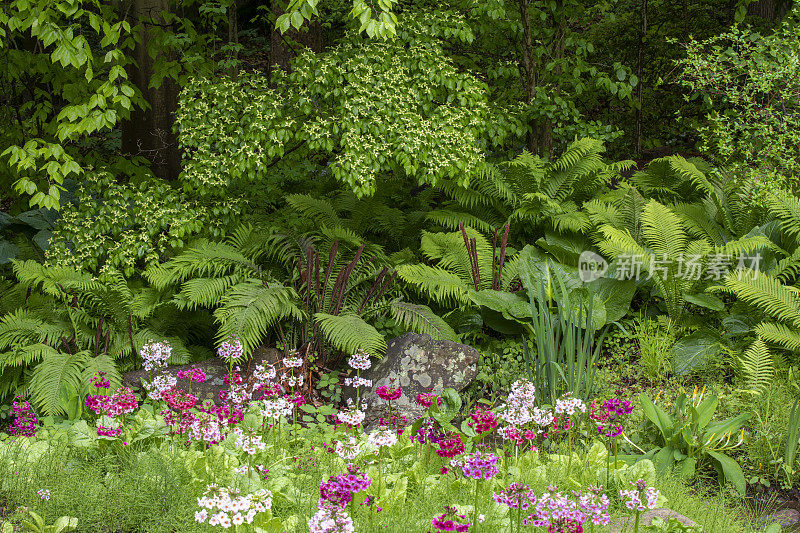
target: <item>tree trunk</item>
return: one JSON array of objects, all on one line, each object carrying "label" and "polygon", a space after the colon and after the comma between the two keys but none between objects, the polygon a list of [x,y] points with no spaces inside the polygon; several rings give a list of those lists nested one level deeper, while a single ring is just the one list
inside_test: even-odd
[{"label": "tree trunk", "polygon": [[177,86],[173,79],[168,77],[163,79],[159,87],[148,87],[154,72],[154,61],[147,52],[147,43],[153,36],[150,28],[157,24],[164,24],[161,13],[169,10],[169,0],[133,0],[130,12],[131,25],[141,24],[141,41],[136,43],[133,54],[135,62],[127,67],[129,79],[140,89],[150,108],[145,110],[136,109],[131,114],[130,120],[122,123],[122,152],[129,156],[143,156],[151,161],[151,167],[156,176],[169,180],[176,179],[180,171],[180,155],[177,142],[177,135],[173,133],[174,115],[177,108]]},{"label": "tree trunk", "polygon": [[271,0],[270,5],[272,25],[270,43],[270,67],[276,66],[284,70],[289,70],[290,61],[306,48],[310,48],[315,53],[321,52],[324,47],[321,23],[316,19],[310,23],[306,21],[299,31],[291,27],[287,32],[282,34],[280,30],[274,27],[274,22],[285,10],[285,3],[280,0]]},{"label": "tree trunk", "polygon": [[[525,103],[530,105],[535,98],[537,81],[536,78],[536,62],[533,53],[529,10],[530,0],[518,0],[523,31],[522,56],[522,80],[525,97]],[[535,128],[531,126],[526,137],[526,143],[529,151],[535,155],[538,151],[538,141]]]},{"label": "tree trunk", "polygon": [[777,0],[757,0],[747,6],[747,13],[750,15],[755,15],[774,22],[776,18],[776,6]]},{"label": "tree trunk", "polygon": [[642,76],[644,52],[647,28],[647,0],[642,0],[641,7],[641,28],[639,38],[637,72],[638,83],[637,88],[636,134],[636,144],[635,153],[639,158],[642,152],[642,141],[643,131],[642,120],[643,104],[642,100],[643,94],[643,81]]}]

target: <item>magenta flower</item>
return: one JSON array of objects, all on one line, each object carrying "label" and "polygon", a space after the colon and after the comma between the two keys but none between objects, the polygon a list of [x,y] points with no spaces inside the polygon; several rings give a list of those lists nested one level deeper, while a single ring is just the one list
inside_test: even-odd
[{"label": "magenta flower", "polygon": [[432,519],[431,524],[435,529],[442,531],[468,532],[471,523],[466,522],[466,515],[458,514],[457,509],[447,506],[445,509],[445,513]]},{"label": "magenta flower", "polygon": [[38,419],[29,402],[20,398],[12,403],[11,415],[16,416],[10,427],[10,435],[17,436],[33,437],[35,435]]},{"label": "magenta flower", "polygon": [[457,435],[439,440],[438,444],[439,448],[436,452],[440,457],[452,458],[465,452],[465,447],[459,435]]},{"label": "magenta flower", "polygon": [[497,493],[492,494],[495,502],[501,505],[505,505],[512,509],[516,509],[527,510],[531,505],[535,505],[537,500],[534,492],[530,489],[529,485],[513,482],[506,488]]},{"label": "magenta flower", "polygon": [[474,429],[477,434],[489,432],[497,427],[497,418],[490,410],[476,409],[471,415],[471,419],[468,423],[468,426]]},{"label": "magenta flower", "polygon": [[387,401],[390,401],[398,399],[401,396],[402,392],[399,386],[395,388],[383,385],[385,386],[378,386],[376,390],[377,395],[381,398]]}]

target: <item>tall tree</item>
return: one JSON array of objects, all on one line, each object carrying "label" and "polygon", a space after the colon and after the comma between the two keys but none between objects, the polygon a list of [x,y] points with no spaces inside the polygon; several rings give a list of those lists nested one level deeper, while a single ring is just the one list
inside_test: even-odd
[{"label": "tall tree", "polygon": [[131,156],[142,155],[152,163],[152,169],[157,176],[169,180],[176,179],[180,171],[180,157],[176,135],[173,131],[174,117],[177,106],[177,85],[172,77],[164,77],[153,84],[155,59],[155,27],[166,27],[170,4],[169,0],[132,0],[128,15],[131,25],[141,25],[132,56],[133,62],[127,66],[129,78],[140,90],[148,105],[148,109],[139,109],[132,112],[130,119],[122,124],[122,151]]}]

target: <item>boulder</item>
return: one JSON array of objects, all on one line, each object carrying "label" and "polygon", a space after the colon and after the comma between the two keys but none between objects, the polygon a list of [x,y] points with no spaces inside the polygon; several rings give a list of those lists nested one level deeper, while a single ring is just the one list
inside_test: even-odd
[{"label": "boulder", "polygon": [[[171,365],[167,367],[167,372],[174,376],[181,370],[196,368],[202,369],[206,375],[206,381],[202,383],[191,383],[191,392],[202,401],[209,399],[219,402],[219,393],[227,388],[223,380],[223,376],[228,373],[229,368],[227,362],[217,357],[213,357],[200,362],[184,365]],[[254,352],[252,357],[239,365],[240,373],[245,380],[249,378],[257,364],[274,364],[284,356],[283,352],[274,348],[259,347]],[[146,395],[146,391],[142,386],[142,380],[148,380],[147,373],[143,369],[124,373],[122,379],[122,384],[134,389],[138,387],[142,396]],[[189,391],[189,383],[187,379],[178,380],[178,388]]]},{"label": "boulder", "polygon": [[[368,390],[361,390],[361,399],[370,405],[368,413],[376,411],[371,407],[387,403],[378,397],[375,391],[378,386],[393,384],[402,387],[402,396],[391,404],[408,417],[409,422],[421,415],[424,409],[416,404],[416,395],[421,392],[440,392],[447,387],[459,391],[468,386],[476,377],[479,354],[475,349],[467,345],[444,340],[434,340],[428,335],[413,333],[407,333],[388,342],[386,353],[380,361],[374,361],[372,368],[361,372],[360,377],[372,380],[372,387]],[[354,400],[356,396],[353,388],[345,387],[345,394]],[[371,425],[369,419],[365,425]]]},{"label": "boulder", "polygon": [[[692,527],[697,525],[694,521],[668,508],[655,508],[657,509],[647,510],[640,515],[640,526],[647,526],[652,525],[653,520],[657,517],[661,518],[665,521],[669,521],[671,517],[677,520],[686,526]],[[634,525],[634,517],[624,517],[615,519],[611,521],[611,533],[615,533],[632,532]]]},{"label": "boulder", "polygon": [[789,508],[787,509],[783,509],[756,519],[752,526],[754,530],[762,530],[775,523],[779,524],[784,528],[790,528],[800,523],[800,512],[795,509]]}]

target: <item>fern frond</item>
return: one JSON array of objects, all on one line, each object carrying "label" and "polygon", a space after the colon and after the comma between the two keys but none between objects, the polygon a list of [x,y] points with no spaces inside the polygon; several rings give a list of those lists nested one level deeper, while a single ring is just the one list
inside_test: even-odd
[{"label": "fern frond", "polygon": [[422,293],[438,303],[463,303],[467,302],[468,286],[459,276],[442,268],[421,264],[414,265],[403,265],[398,268],[398,276],[407,283],[413,286]]},{"label": "fern frond", "polygon": [[800,327],[800,294],[796,288],[784,285],[774,278],[761,272],[757,273],[747,270],[729,274],[724,281],[724,287],[729,291],[735,294],[739,299],[757,307],[763,312],[781,322],[787,323],[795,327]]},{"label": "fern frond", "polygon": [[800,235],[800,200],[797,196],[786,191],[779,191],[768,195],[767,199],[769,212],[781,220],[781,226],[786,234],[798,239]]},{"label": "fern frond", "polygon": [[314,319],[327,342],[342,352],[350,354],[361,348],[369,354],[377,357],[385,353],[386,345],[384,337],[372,326],[367,323],[360,317],[354,314],[333,315],[324,313],[314,313]]},{"label": "fern frond", "polygon": [[767,341],[775,344],[787,350],[795,352],[800,351],[800,332],[790,328],[783,324],[777,323],[763,322],[754,328],[759,337]]},{"label": "fern frond", "polygon": [[276,284],[266,285],[259,279],[248,279],[247,281],[237,284],[225,299],[222,306],[215,310],[214,316],[221,325],[217,337],[221,341],[233,335],[240,339],[245,354],[249,355],[263,340],[271,326],[283,319],[302,319],[303,313],[295,304],[297,295],[294,289]]},{"label": "fern frond", "polygon": [[286,202],[305,217],[316,222],[317,224],[329,226],[342,226],[343,222],[330,202],[324,199],[318,198],[303,194],[295,194],[286,196]]},{"label": "fern frond", "polygon": [[463,212],[454,211],[447,209],[436,209],[431,211],[426,215],[426,219],[446,229],[453,231],[459,229],[461,223],[462,224],[476,228],[482,232],[489,233],[494,230],[494,226],[472,214]]},{"label": "fern frond", "polygon": [[62,388],[68,384],[74,386],[76,390],[81,390],[81,379],[90,354],[84,350],[73,354],[65,353],[54,353],[49,355],[34,368],[29,387],[31,399],[39,406],[45,415],[54,415],[64,413],[59,400]]},{"label": "fern frond", "polygon": [[391,303],[392,315],[395,321],[404,327],[412,331],[423,334],[428,334],[433,338],[439,340],[449,340],[455,342],[459,342],[459,337],[455,332],[442,318],[437,315],[427,306],[396,300]]},{"label": "fern frond", "polygon": [[665,206],[652,199],[645,207],[642,216],[642,233],[651,249],[658,255],[673,259],[679,257],[686,247],[687,238],[685,230],[678,216]]},{"label": "fern frond", "polygon": [[81,379],[84,384],[90,384],[93,376],[98,375],[102,372],[111,383],[112,390],[118,386],[121,382],[121,377],[116,364],[113,358],[106,354],[101,354],[95,357],[89,357],[84,366]]},{"label": "fern frond", "polygon": [[766,345],[763,340],[757,339],[738,359],[741,376],[748,390],[758,394],[762,393],[771,383],[775,372],[775,368],[773,359]]},{"label": "fern frond", "polygon": [[5,353],[0,356],[0,371],[5,372],[6,368],[11,367],[27,367],[58,353],[58,351],[46,344],[38,343],[18,346],[17,348]]},{"label": "fern frond", "polygon": [[251,275],[259,271],[259,267],[248,258],[229,244],[202,241],[169,261],[157,267],[152,267],[145,271],[144,276],[155,288],[162,290],[177,283],[193,277],[219,277],[235,272],[250,273]]},{"label": "fern frond", "polygon": [[190,279],[184,282],[179,293],[175,297],[175,303],[179,309],[184,309],[195,310],[198,306],[205,307],[212,307],[218,305],[229,290],[235,285],[243,280],[242,274],[234,274],[227,276],[208,278],[203,277]]}]

